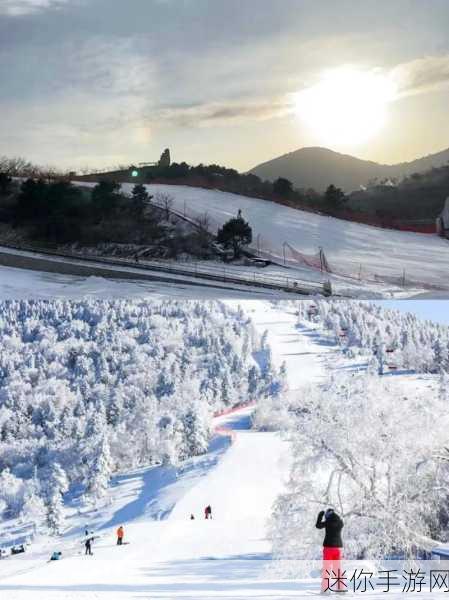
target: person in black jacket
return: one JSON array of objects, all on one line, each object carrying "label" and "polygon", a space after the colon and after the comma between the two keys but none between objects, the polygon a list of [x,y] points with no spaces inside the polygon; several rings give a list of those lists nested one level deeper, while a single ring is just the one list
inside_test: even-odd
[{"label": "person in black jacket", "polygon": [[95,537],[91,536],[93,537],[89,537],[84,541],[85,549],[85,555],[93,555],[92,550],[92,544],[95,539]]},{"label": "person in black jacket", "polygon": [[316,524],[316,528],[321,529],[325,529],[325,535],[323,543],[323,570],[321,588],[321,593],[326,593],[332,591],[337,591],[342,592],[347,590],[345,582],[341,580],[341,576],[342,572],[341,567],[342,552],[343,544],[341,534],[344,525],[343,521],[333,508],[329,508],[325,511],[321,511],[318,515]]}]

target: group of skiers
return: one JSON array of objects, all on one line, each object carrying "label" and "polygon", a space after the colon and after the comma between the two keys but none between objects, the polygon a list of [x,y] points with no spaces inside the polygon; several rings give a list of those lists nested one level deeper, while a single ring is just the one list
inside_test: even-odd
[{"label": "group of skiers", "polygon": [[[93,555],[92,550],[92,545],[96,537],[92,534],[94,533],[87,530],[85,532],[85,538],[84,542],[85,550],[85,555]],[[123,545],[124,537],[124,529],[123,525],[120,525],[116,532],[117,545]]]},{"label": "group of skiers", "polygon": [[[328,594],[332,591],[343,592],[343,583],[340,579],[343,543],[341,534],[344,524],[341,518],[333,508],[328,508],[327,510],[319,512],[316,523],[316,528],[321,529],[325,529],[325,535],[323,543],[323,566],[321,588],[321,594]],[[84,542],[85,550],[85,555],[92,555],[92,545],[96,537],[86,529]],[[124,541],[124,528],[122,524],[116,532],[117,545],[123,545]],[[204,519],[212,519],[212,509],[210,505],[207,505],[204,510]],[[63,555],[59,552],[54,552],[50,560],[60,560]],[[330,581],[331,578],[336,578],[337,589],[331,588]],[[192,513],[190,519],[194,521],[195,517]]]},{"label": "group of skiers", "polygon": [[[212,519],[212,509],[210,505],[209,505],[205,507],[204,512],[205,518],[206,520],[211,519]],[[190,520],[194,520],[195,518],[194,514],[192,513],[190,516]]]},{"label": "group of skiers", "polygon": [[[333,508],[329,508],[325,511],[320,511],[317,518],[316,524],[316,528],[321,529],[325,529],[325,535],[323,543],[323,566],[321,586],[321,594],[329,594],[332,592],[345,592],[343,581],[341,577],[342,572],[341,565],[343,544],[342,539],[341,532],[345,523]],[[331,583],[331,580],[336,582],[336,590]]]}]

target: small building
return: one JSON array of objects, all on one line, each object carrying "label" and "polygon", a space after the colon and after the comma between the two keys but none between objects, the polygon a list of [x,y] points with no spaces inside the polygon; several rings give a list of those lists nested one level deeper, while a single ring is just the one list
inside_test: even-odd
[{"label": "small building", "polygon": [[445,203],[443,210],[439,216],[437,217],[436,224],[437,233],[442,237],[445,237],[449,239],[449,197],[447,197]]}]

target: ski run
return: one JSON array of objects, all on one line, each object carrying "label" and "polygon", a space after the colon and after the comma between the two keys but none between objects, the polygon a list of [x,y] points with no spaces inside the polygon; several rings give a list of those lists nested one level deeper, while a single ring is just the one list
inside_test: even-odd
[{"label": "ski run", "polygon": [[[157,197],[170,197],[176,213],[194,221],[206,214],[212,231],[216,231],[240,210],[253,229],[253,247],[273,259],[276,263],[263,270],[263,274],[284,277],[292,277],[302,281],[319,282],[330,278],[335,293],[347,297],[363,298],[396,297],[412,297],[422,294],[448,296],[447,271],[449,248],[447,241],[435,235],[389,230],[295,209],[268,201],[220,191],[185,186],[152,184],[145,186],[157,203]],[[319,267],[310,267],[310,261],[314,262],[321,247],[331,268],[331,273],[321,273]],[[122,191],[131,194],[133,184],[123,184]],[[93,183],[76,184],[93,188]],[[303,256],[309,264],[303,262],[299,255]],[[284,268],[285,258],[289,269]]]},{"label": "ski run", "polygon": [[[287,488],[292,458],[290,443],[276,431],[251,428],[256,407],[250,405],[215,417],[213,423],[214,433],[207,452],[180,462],[178,466],[157,466],[141,468],[113,475],[106,497],[93,509],[74,496],[66,505],[66,529],[60,538],[36,536],[26,553],[0,560],[0,597],[9,600],[119,600],[127,598],[208,600],[215,598],[238,600],[254,599],[289,600],[317,594],[320,586],[318,574],[311,578],[281,577],[273,566],[271,543],[268,538],[268,525],[275,501]],[[356,373],[368,367],[359,357],[343,355],[339,345],[324,338],[312,323],[307,326],[298,326],[297,303],[275,303],[250,300],[228,300],[228,310],[241,309],[269,348],[273,365],[286,371],[286,395],[292,399],[307,390],[317,389],[329,374],[343,371]],[[403,372],[395,375],[399,386],[424,390],[434,385],[435,376],[429,375],[416,376]],[[0,525],[1,542],[20,540],[25,524],[19,520],[5,520]],[[92,546],[93,556],[84,556],[85,530],[95,538]],[[125,528],[124,546],[116,546],[116,530],[121,524]],[[320,532],[313,531],[313,541],[318,552],[322,541]],[[62,560],[48,562],[53,551],[62,552]],[[204,519],[204,507],[212,506],[212,519]],[[382,596],[371,592],[371,598]]]}]

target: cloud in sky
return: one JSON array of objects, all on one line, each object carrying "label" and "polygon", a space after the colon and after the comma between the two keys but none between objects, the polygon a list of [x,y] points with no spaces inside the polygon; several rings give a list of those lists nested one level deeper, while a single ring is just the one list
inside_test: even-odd
[{"label": "cloud in sky", "polygon": [[184,127],[211,126],[244,120],[263,121],[287,115],[293,109],[287,98],[263,98],[265,99],[234,102],[197,104],[192,106],[165,106],[152,112],[151,120],[160,123],[169,124],[173,126]]},{"label": "cloud in sky", "polygon": [[[243,120],[261,121],[284,117],[296,111],[295,101],[287,91],[285,95],[274,98],[269,96],[261,98],[220,103],[210,102],[196,104],[192,106],[167,106],[153,112],[152,118],[159,123],[163,122],[178,127],[201,127]],[[381,74],[387,80],[392,82],[396,91],[396,95],[392,95],[390,100],[394,101],[407,96],[427,93],[448,86],[449,82],[449,55],[429,56],[398,64],[389,70],[383,69],[378,67],[366,69],[366,73],[374,76]],[[314,88],[312,86],[297,90],[299,94]]]},{"label": "cloud in sky", "polygon": [[1,0],[0,7],[0,15],[2,14],[10,16],[21,16],[36,12],[44,9],[55,8],[69,2],[69,0]]},{"label": "cloud in sky", "polygon": [[[321,141],[310,135],[299,119],[291,118],[297,109],[294,97],[299,91],[313,88],[327,72],[353,62],[353,67],[367,73],[378,72],[397,83],[398,98],[422,94],[423,98],[408,101],[425,105],[428,99],[422,93],[445,85],[448,78],[448,42],[449,8],[446,0],[432,0],[432,11],[420,0],[395,0],[378,11],[378,0],[322,0],[243,0],[43,0],[0,0],[0,79],[2,86],[0,109],[5,118],[0,123],[0,151],[59,161],[65,148],[68,161],[88,154],[102,160],[110,145],[113,155],[138,156],[148,148],[157,156],[160,146],[171,145],[183,158],[200,161],[205,151],[214,160],[245,162],[245,154],[256,153],[247,162],[257,162],[302,145],[315,145]],[[439,123],[427,144],[443,147],[448,134],[444,127],[444,106],[437,106]],[[399,100],[395,107],[401,141],[409,130],[403,119],[411,119],[411,109],[402,116]],[[391,140],[384,141],[382,161],[391,161]],[[408,138],[402,145],[411,154],[413,145]],[[399,17],[405,22],[403,29],[396,26]]]},{"label": "cloud in sky", "polygon": [[391,70],[390,75],[397,86],[399,94],[403,96],[425,93],[445,87],[449,84],[449,53],[441,56],[428,56],[420,58],[404,63],[398,65]]}]

